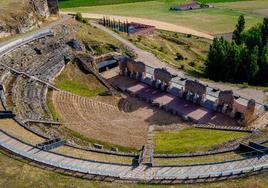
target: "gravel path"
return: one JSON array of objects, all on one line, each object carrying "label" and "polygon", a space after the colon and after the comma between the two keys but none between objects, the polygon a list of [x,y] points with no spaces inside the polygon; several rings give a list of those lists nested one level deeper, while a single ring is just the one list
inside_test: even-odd
[{"label": "gravel path", "polygon": [[[154,26],[158,29],[165,30],[182,33],[186,34],[190,34],[196,36],[209,39],[213,39],[215,37],[211,35],[204,32],[199,31],[182,26],[177,25],[161,21],[154,20],[142,18],[130,17],[122,16],[110,15],[100,14],[86,13],[82,13],[83,17],[96,19],[100,19],[104,17],[102,16],[107,16],[112,19],[119,20],[128,20],[128,22],[136,22]],[[61,12],[64,14],[75,14],[75,12]]]},{"label": "gravel path", "polygon": [[[100,29],[108,34],[112,37],[118,40],[131,49],[136,53],[138,57],[137,60],[143,62],[147,65],[156,68],[160,68],[164,67],[166,68],[172,73],[182,77],[186,77],[190,79],[197,79],[195,78],[187,75],[183,72],[176,69],[175,69],[167,64],[158,59],[155,55],[151,53],[141,49],[136,46],[129,41],[123,38],[116,33],[105,27],[96,23],[91,22],[91,24],[96,27]],[[232,86],[229,84],[220,83],[216,82],[208,81],[199,81],[201,82],[212,87],[221,89],[222,90],[233,90],[235,94],[249,99],[254,99],[258,102],[261,103],[266,102],[264,101],[268,99],[268,96],[266,92],[253,88],[244,88]]]},{"label": "gravel path", "polygon": [[143,182],[148,182],[152,180],[158,180],[178,178],[186,180],[190,179],[209,178],[222,176],[226,176],[227,179],[232,175],[256,171],[262,169],[267,169],[268,165],[268,156],[266,155],[259,157],[253,157],[253,158],[216,164],[212,164],[188,166],[153,167],[143,166],[143,165],[136,167],[129,165],[123,165],[115,163],[105,163],[89,160],[74,158],[69,156],[61,155],[57,153],[40,150],[32,145],[24,143],[17,139],[13,138],[4,132],[0,130],[0,147],[4,148],[24,158],[48,165],[53,166],[57,168],[79,172],[85,174],[90,174],[113,177],[119,179],[129,180]]}]

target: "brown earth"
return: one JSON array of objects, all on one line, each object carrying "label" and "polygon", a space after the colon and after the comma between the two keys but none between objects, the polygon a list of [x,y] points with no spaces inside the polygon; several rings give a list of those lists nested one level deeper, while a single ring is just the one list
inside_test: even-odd
[{"label": "brown earth", "polygon": [[67,127],[84,135],[97,140],[127,147],[133,147],[139,149],[146,143],[148,126],[152,124],[158,126],[168,125],[173,126],[182,126],[183,123],[179,117],[173,116],[161,110],[151,107],[147,104],[134,98],[130,97],[120,100],[119,107],[87,98],[72,94],[67,92],[60,91],[58,92],[53,92],[53,97],[52,97],[55,108],[64,121]]}]

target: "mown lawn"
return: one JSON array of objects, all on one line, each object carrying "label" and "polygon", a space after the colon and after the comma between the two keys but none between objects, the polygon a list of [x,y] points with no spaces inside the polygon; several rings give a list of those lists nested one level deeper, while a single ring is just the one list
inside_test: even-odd
[{"label": "mown lawn", "polygon": [[234,139],[248,135],[248,133],[231,131],[226,131],[216,130],[204,129],[190,128],[182,130],[174,131],[156,131],[154,137],[154,147],[155,145],[154,151],[157,153],[179,153],[194,152],[207,151],[212,148],[212,147]]},{"label": "mown lawn", "polygon": [[44,188],[78,188],[100,188],[112,188],[116,187],[125,188],[142,188],[146,187],[151,188],[191,188],[225,188],[229,187],[236,188],[266,188],[268,184],[268,173],[236,180],[224,181],[213,183],[202,184],[184,185],[169,186],[167,185],[154,185],[132,184],[124,184],[105,182],[97,182],[76,178],[45,170],[27,164],[19,160],[13,159],[0,152],[0,187],[7,188],[31,188],[35,187]]},{"label": "mown lawn", "polygon": [[[246,21],[246,27],[248,28],[262,21],[263,16],[255,14],[253,10],[249,11],[244,10],[243,2],[236,3],[238,6],[238,8],[234,9],[224,6],[228,6],[229,2],[225,3],[215,3],[215,8],[194,10],[190,11],[169,11],[170,6],[174,5],[174,2],[175,1],[148,1],[144,2],[129,3],[119,4],[105,5],[86,7],[75,7],[65,8],[61,11],[69,11],[91,13],[96,13],[100,14],[126,16],[144,18],[162,21],[174,24],[191,28],[201,31],[213,34],[225,33],[233,31],[237,22],[239,15],[244,14]],[[268,7],[262,0],[256,0],[255,4],[260,4],[264,5],[263,8]],[[185,2],[185,0],[178,0],[175,4],[179,4]],[[240,3],[243,8],[239,9]]]},{"label": "mown lawn", "polygon": [[83,96],[88,97],[93,97],[106,90],[106,88],[92,75],[81,71],[75,64],[71,63],[66,66],[62,72],[54,81],[56,86],[61,89],[64,90]]}]

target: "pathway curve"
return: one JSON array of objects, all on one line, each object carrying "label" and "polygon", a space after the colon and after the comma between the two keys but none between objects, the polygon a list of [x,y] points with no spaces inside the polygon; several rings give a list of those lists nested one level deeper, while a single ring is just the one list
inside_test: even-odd
[{"label": "pathway curve", "polygon": [[[189,34],[200,37],[209,39],[213,39],[215,37],[207,33],[199,31],[189,28],[182,26],[177,25],[161,21],[154,20],[142,18],[132,17],[122,16],[110,15],[100,14],[86,13],[82,13],[83,17],[97,19],[101,19],[105,16],[106,16],[112,19],[119,20],[128,20],[128,22],[136,22],[154,26],[158,29],[176,32],[187,34]],[[74,14],[77,12],[65,12],[64,10],[63,14]]]},{"label": "pathway curve", "polygon": [[153,182],[158,180],[173,179],[190,180],[201,179],[206,180],[217,177],[221,177],[221,179],[228,178],[234,175],[248,173],[253,171],[268,170],[268,155],[264,155],[260,157],[255,157],[248,159],[213,164],[209,164],[190,166],[151,167],[142,165],[137,167],[129,165],[125,165],[114,163],[107,163],[95,161],[76,158],[48,151],[41,150],[32,145],[23,142],[15,138],[0,130],[0,147],[19,156],[32,161],[38,162],[38,163],[67,171],[78,172],[87,175],[94,174],[92,175],[114,178],[118,180],[126,180],[138,182]]},{"label": "pathway curve", "polygon": [[[139,48],[132,43],[126,39],[120,36],[116,33],[105,27],[99,24],[92,22],[91,23],[92,25],[100,29],[108,34],[112,37],[118,40],[125,45],[134,51],[137,55],[137,60],[143,62],[147,65],[156,68],[160,68],[164,67],[168,69],[171,73],[177,75],[181,77],[184,77],[195,80],[196,78],[190,76],[179,70],[172,67],[158,59],[155,55]],[[233,90],[235,94],[249,99],[255,99],[257,102],[262,103],[266,100],[268,99],[268,96],[266,92],[253,88],[244,88],[233,86],[230,84],[226,84],[217,82],[207,81],[199,81],[202,83],[211,87],[217,88],[223,90]]]}]

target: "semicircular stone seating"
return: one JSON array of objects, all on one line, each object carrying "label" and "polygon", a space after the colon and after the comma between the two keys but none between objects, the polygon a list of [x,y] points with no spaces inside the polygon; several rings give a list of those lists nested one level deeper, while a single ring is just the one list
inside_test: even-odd
[{"label": "semicircular stone seating", "polygon": [[[28,160],[33,161],[46,166],[52,166],[58,169],[75,174],[79,173],[83,176],[92,179],[100,177],[105,180],[117,180],[137,182],[164,183],[176,183],[224,179],[254,171],[256,172],[268,169],[268,155],[240,160],[223,162],[214,164],[183,166],[163,166],[159,167],[155,166],[135,166],[128,164],[101,162],[73,157],[54,152],[41,150],[0,130],[0,148],[7,150],[13,154],[18,155]],[[65,55],[69,55],[69,49],[66,45],[66,38],[62,35],[57,35],[38,39],[15,49],[0,58],[0,82],[4,87],[5,92],[8,103],[21,119],[51,120],[51,117],[46,106],[46,95],[48,87],[45,83],[50,81],[61,71],[65,64],[64,59]],[[84,129],[95,133],[99,136],[107,135],[107,138],[114,138],[114,143],[121,143],[125,139],[133,140],[133,146],[140,145],[145,137],[141,128],[142,122],[138,119],[120,111],[115,107],[78,96],[67,92],[58,91],[53,93],[56,103],[56,107],[62,115],[67,117],[69,122],[74,125],[82,125]],[[115,125],[122,125],[125,124],[131,124],[136,126],[136,129],[129,130],[127,126],[123,128]],[[3,64],[18,71],[17,73],[4,67]],[[99,128],[100,124],[107,127],[106,132]],[[123,129],[123,134],[117,134],[117,129]],[[110,126],[114,131],[108,129]],[[35,78],[42,80],[42,83]],[[65,102],[68,100],[72,102]]]}]

